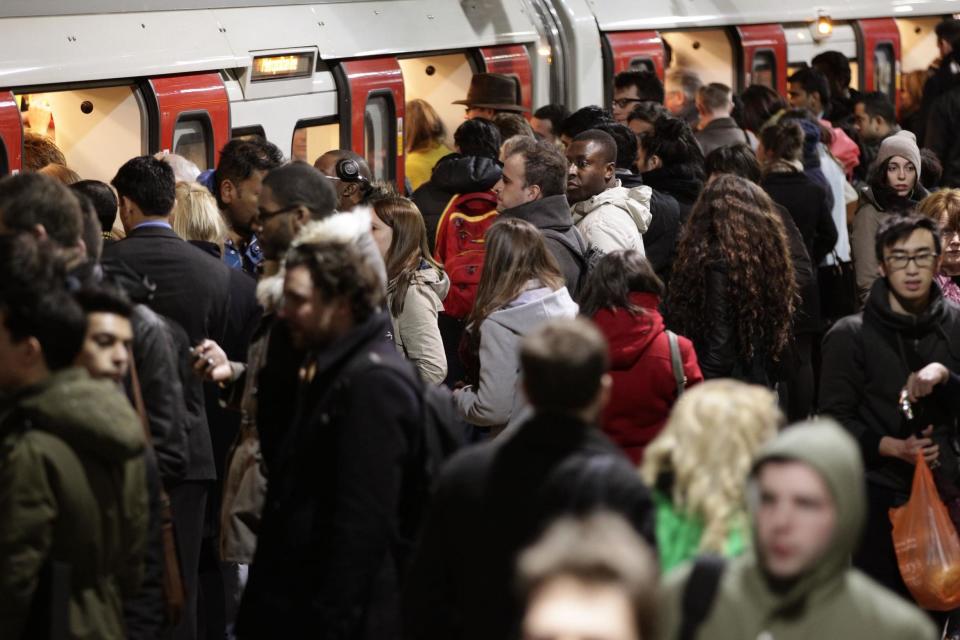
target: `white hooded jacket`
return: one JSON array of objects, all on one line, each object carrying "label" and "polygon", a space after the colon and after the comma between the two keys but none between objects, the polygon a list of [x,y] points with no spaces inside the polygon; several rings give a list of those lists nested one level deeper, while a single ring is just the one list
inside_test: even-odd
[{"label": "white hooded jacket", "polygon": [[604,253],[630,249],[645,253],[642,235],[647,230],[652,219],[650,208],[651,188],[647,186],[640,186],[630,189],[620,186],[619,180],[616,187],[612,187],[589,199],[573,205],[571,209],[576,227],[584,237],[589,247]]}]

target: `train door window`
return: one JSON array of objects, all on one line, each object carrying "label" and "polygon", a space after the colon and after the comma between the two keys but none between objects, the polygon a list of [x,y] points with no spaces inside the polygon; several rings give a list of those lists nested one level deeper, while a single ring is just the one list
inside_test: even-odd
[{"label": "train door window", "polygon": [[399,59],[398,63],[402,71],[403,77],[405,101],[420,99],[430,104],[438,114],[447,131],[446,142],[448,147],[453,148],[453,133],[464,120],[464,107],[452,103],[466,97],[474,70],[467,55],[462,53],[449,54]]},{"label": "train door window", "polygon": [[[24,114],[24,132],[43,135],[54,141],[64,154],[68,166],[85,179],[96,179],[109,182],[121,165],[131,158],[147,152],[146,116],[141,95],[132,85],[45,92],[14,91],[18,105]],[[30,169],[33,164],[28,154],[24,154],[24,169]]]},{"label": "train door window", "polygon": [[851,73],[851,77],[850,88],[856,90],[860,89],[859,61],[855,59],[850,59],[849,64]]},{"label": "train door window", "polygon": [[754,52],[753,58],[751,64],[751,84],[762,85],[777,90],[776,64],[776,60],[773,52],[768,50]]},{"label": "train door window", "polygon": [[874,53],[874,61],[873,86],[875,90],[883,93],[894,102],[896,97],[895,80],[895,61],[893,47],[892,43],[884,43],[876,46]]},{"label": "train door window", "polygon": [[637,71],[645,71],[655,73],[656,71],[655,63],[652,59],[645,57],[637,57],[630,60],[630,70]]},{"label": "train door window", "polygon": [[6,145],[2,139],[0,139],[0,176],[4,176],[8,174],[10,170],[8,157]]},{"label": "train door window", "polygon": [[724,29],[697,29],[689,31],[660,32],[662,39],[670,46],[671,56],[671,68],[676,67],[695,72],[703,83],[717,82],[732,87],[736,87],[735,80],[734,50],[728,31]]},{"label": "train door window", "polygon": [[364,156],[371,170],[374,180],[391,181],[394,176],[394,159],[396,137],[392,131],[395,124],[393,113],[391,96],[382,94],[371,94],[367,100],[364,115]]},{"label": "train door window", "polygon": [[260,125],[251,125],[253,126],[248,126],[233,128],[231,132],[231,139],[250,139],[256,137],[266,139],[264,128]]},{"label": "train door window", "polygon": [[213,167],[213,144],[211,127],[209,117],[204,113],[180,115],[174,128],[172,152],[191,161],[202,171]]},{"label": "train door window", "polygon": [[322,155],[328,151],[340,148],[340,125],[336,118],[324,118],[322,119],[302,120],[297,122],[293,135],[291,147],[291,159],[307,162],[312,164]]}]

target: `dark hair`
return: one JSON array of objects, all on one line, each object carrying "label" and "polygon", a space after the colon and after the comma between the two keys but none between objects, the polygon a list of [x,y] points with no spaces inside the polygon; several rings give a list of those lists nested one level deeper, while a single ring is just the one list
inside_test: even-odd
[{"label": "dark hair", "polygon": [[653,131],[640,137],[640,144],[648,158],[655,155],[659,157],[663,167],[686,165],[692,169],[696,178],[702,179],[704,158],[701,147],[697,141],[689,124],[681,119],[670,116],[666,116],[655,121]]},{"label": "dark hair", "polygon": [[74,297],[86,314],[95,313],[106,313],[128,318],[133,314],[133,305],[125,293],[120,289],[111,287],[107,285],[85,286],[74,293]]},{"label": "dark hair", "polygon": [[112,230],[117,214],[118,201],[115,194],[108,184],[98,180],[83,180],[70,185],[71,189],[86,196],[91,202],[96,212],[103,233],[108,233]]},{"label": "dark hair", "polygon": [[549,320],[523,339],[520,350],[520,361],[524,387],[530,402],[537,411],[565,413],[585,408],[593,401],[601,385],[602,378],[609,366],[608,348],[604,337],[594,325],[585,319]]},{"label": "dark hair", "polygon": [[765,150],[774,153],[775,159],[793,161],[802,159],[804,149],[805,133],[799,122],[794,119],[783,118],[775,124],[767,127],[760,132],[760,140]]},{"label": "dark hair", "polygon": [[878,229],[875,241],[875,252],[878,262],[883,263],[883,250],[910,236],[916,230],[925,229],[931,232],[934,240],[935,251],[938,256],[941,252],[941,236],[938,221],[926,216],[913,213],[907,215],[897,214],[886,216]]},{"label": "dark hair", "polygon": [[540,141],[525,137],[516,141],[510,149],[510,156],[521,154],[524,160],[525,180],[525,186],[536,185],[540,187],[542,196],[545,197],[563,194],[566,192],[566,184],[567,172],[569,165],[561,150],[555,144],[545,141]]},{"label": "dark hair", "polygon": [[744,128],[758,134],[767,121],[773,116],[787,107],[787,103],[777,92],[767,86],[759,85],[750,85],[741,94],[740,98],[743,104],[742,117]]},{"label": "dark hair", "polygon": [[352,244],[328,240],[297,245],[291,248],[286,258],[285,266],[288,272],[297,267],[305,267],[310,272],[313,288],[325,300],[344,299],[349,303],[354,323],[358,324],[363,322],[382,306],[385,294],[379,275],[363,254]]},{"label": "dark hair", "polygon": [[15,343],[30,337],[36,338],[41,347],[45,363],[52,372],[70,366],[81,349],[86,330],[86,316],[76,301],[62,289],[43,290],[16,290],[0,293],[0,309],[3,313],[3,321]]},{"label": "dark hair", "polygon": [[500,146],[502,142],[499,130],[493,122],[484,118],[475,118],[465,121],[457,128],[454,134],[454,142],[461,155],[470,156],[485,157],[496,160],[499,156]]},{"label": "dark hair", "polygon": [[145,216],[164,217],[169,215],[175,203],[175,176],[170,164],[148,155],[134,158],[126,162],[119,170],[111,182],[120,197],[125,197],[134,202]]},{"label": "dark hair", "polygon": [[572,142],[596,142],[602,149],[602,160],[606,163],[616,163],[618,150],[616,141],[610,134],[599,129],[590,129],[579,134],[573,138]]},{"label": "dark hair", "polygon": [[609,113],[605,110],[598,106],[590,105],[577,110],[564,120],[561,126],[559,133],[572,139],[585,131],[592,129],[605,122],[612,122],[613,120]]},{"label": "dark hair", "polygon": [[533,113],[533,117],[543,120],[550,120],[552,131],[554,135],[558,135],[563,121],[571,114],[566,106],[561,104],[548,104],[538,109]]},{"label": "dark hair", "polygon": [[648,101],[636,104],[628,116],[627,123],[637,120],[641,120],[653,124],[660,118],[670,114],[662,104]]},{"label": "dark hair", "polygon": [[799,84],[805,93],[811,94],[815,93],[820,96],[821,105],[825,108],[828,106],[830,99],[830,91],[828,79],[821,71],[808,67],[800,69],[788,78],[788,84]]},{"label": "dark hair", "polygon": [[94,263],[99,261],[102,252],[103,240],[103,234],[98,216],[91,200],[82,193],[74,193],[80,202],[81,208],[81,219],[82,223],[81,236],[84,242],[87,257],[89,261]]},{"label": "dark hair", "polygon": [[662,104],[665,96],[664,87],[658,76],[654,72],[646,70],[626,70],[615,75],[614,82],[614,89],[623,89],[631,86],[636,87],[638,99]]},{"label": "dark hair", "polygon": [[705,187],[681,230],[666,303],[670,318],[668,324],[696,342],[715,323],[707,298],[706,269],[714,265],[725,270],[728,280],[726,290],[720,293],[731,300],[731,323],[739,357],[748,361],[759,355],[768,360],[777,360],[791,340],[793,315],[798,299],[794,269],[790,256],[783,222],[772,201],[759,186],[737,176],[721,175]]},{"label": "dark hair", "polygon": [[863,103],[865,111],[869,117],[882,117],[888,124],[892,125],[896,123],[896,118],[895,107],[888,97],[883,92],[875,91],[866,94],[862,94],[857,98],[856,103]]},{"label": "dark hair", "polygon": [[219,207],[224,208],[220,192],[222,182],[228,180],[235,185],[251,177],[255,171],[263,171],[267,172],[283,164],[283,154],[277,146],[259,136],[252,136],[243,138],[235,138],[226,143],[221,150],[219,160],[213,176],[214,193]]},{"label": "dark hair", "polygon": [[52,139],[48,136],[30,132],[24,132],[23,139],[22,171],[26,173],[38,171],[49,164],[54,164],[66,166],[66,160],[64,154]]},{"label": "dark hair", "polygon": [[758,185],[761,179],[761,167],[754,152],[745,142],[734,145],[722,146],[715,149],[708,154],[705,160],[705,170],[708,177],[717,174],[730,174],[742,177]]},{"label": "dark hair", "polygon": [[953,43],[957,43],[960,38],[960,20],[954,19],[947,19],[938,23],[935,27],[935,32],[938,40],[943,40],[955,48]]},{"label": "dark hair", "polygon": [[615,141],[617,150],[616,159],[616,167],[620,169],[631,169],[636,161],[638,144],[637,137],[629,127],[623,124],[622,123],[604,123],[598,126],[597,130],[608,133]]},{"label": "dark hair", "polygon": [[851,74],[849,61],[846,55],[841,52],[832,50],[823,52],[812,58],[811,63],[813,67],[817,68],[822,73],[836,81],[838,87],[848,87],[851,81]]},{"label": "dark hair", "polygon": [[943,167],[938,156],[931,150],[927,148],[920,149],[921,165],[921,184],[925,189],[930,190],[934,189],[939,186],[943,172]]},{"label": "dark hair", "polygon": [[524,136],[533,138],[535,134],[532,128],[525,118],[519,114],[508,112],[499,112],[494,115],[493,120],[500,133],[501,141],[505,141],[514,136]]},{"label": "dark hair", "polygon": [[21,233],[9,235],[0,235],[0,273],[4,274],[0,281],[0,291],[14,291],[22,289],[26,290],[41,291],[63,287],[66,276],[66,264],[63,256],[55,250],[54,244],[49,240],[39,240],[31,234]]},{"label": "dark hair", "polygon": [[310,210],[312,219],[322,219],[333,213],[337,204],[337,193],[330,180],[321,172],[305,162],[297,161],[278,167],[269,172],[263,180],[263,185],[270,188],[274,201],[283,208],[291,208],[301,205]]},{"label": "dark hair", "polygon": [[10,175],[0,179],[0,218],[7,229],[18,232],[32,232],[36,225],[42,225],[51,239],[63,247],[72,247],[78,244],[82,228],[82,212],[79,200],[71,190],[56,179],[37,173],[24,173],[16,175]]},{"label": "dark hair", "polygon": [[664,292],[664,285],[647,259],[635,250],[614,251],[603,256],[589,273],[580,302],[581,315],[592,317],[602,309],[614,310],[619,308],[626,309],[634,314],[642,313],[643,309],[633,303],[630,299],[630,293],[646,293],[662,296]]}]

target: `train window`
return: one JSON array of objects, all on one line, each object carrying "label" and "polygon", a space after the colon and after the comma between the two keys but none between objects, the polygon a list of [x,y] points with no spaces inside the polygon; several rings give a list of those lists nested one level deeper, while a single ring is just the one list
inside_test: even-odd
[{"label": "train window", "polygon": [[859,63],[856,59],[850,59],[849,63],[851,74],[851,78],[850,89],[860,90],[860,86]]},{"label": "train window", "polygon": [[873,84],[874,90],[882,92],[895,103],[895,65],[893,47],[891,43],[878,44],[874,51],[874,63]]},{"label": "train window", "polygon": [[[45,135],[53,140],[63,152],[69,166],[83,178],[110,181],[121,165],[131,158],[147,153],[146,126],[147,119],[139,92],[132,86],[119,86],[33,93],[13,91],[24,116],[24,132]],[[24,167],[31,167],[31,158],[24,157]]]},{"label": "train window", "polygon": [[777,85],[776,70],[776,60],[773,52],[768,50],[764,50],[754,52],[751,67],[751,84],[761,85],[776,90]]},{"label": "train window", "polygon": [[630,60],[630,70],[639,71],[655,72],[656,70],[653,60],[647,57],[635,57]]},{"label": "train window", "polygon": [[364,137],[365,143],[364,156],[370,167],[374,180],[391,181],[395,175],[393,158],[395,153],[396,135],[394,130],[395,124],[395,119],[393,115],[392,98],[388,95],[380,94],[372,94],[368,99],[365,107],[364,120]]},{"label": "train window", "polygon": [[231,138],[236,139],[249,139],[255,137],[266,138],[264,130],[261,125],[250,125],[252,126],[237,127],[232,129],[231,134]]},{"label": "train window", "polygon": [[204,112],[180,115],[174,128],[172,152],[190,160],[202,171],[213,167],[213,138],[209,115]]},{"label": "train window", "polygon": [[318,157],[331,150],[340,148],[340,126],[336,118],[322,118],[324,119],[302,120],[297,122],[293,135],[291,147],[291,159],[304,161],[312,164]]}]

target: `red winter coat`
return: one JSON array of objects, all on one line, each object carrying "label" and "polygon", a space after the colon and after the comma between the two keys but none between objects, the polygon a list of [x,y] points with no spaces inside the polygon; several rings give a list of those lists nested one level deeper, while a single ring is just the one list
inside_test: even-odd
[{"label": "red winter coat", "polygon": [[[634,293],[630,295],[632,302],[645,310],[642,314],[634,315],[625,309],[601,310],[592,319],[608,340],[613,382],[611,399],[602,416],[602,427],[605,433],[626,452],[635,463],[641,462],[644,448],[661,430],[677,397],[676,381],[672,366],[668,339],[662,317],[658,310],[659,298],[652,294]],[[702,381],[703,377],[691,341],[681,336],[678,342],[688,387]]]}]

